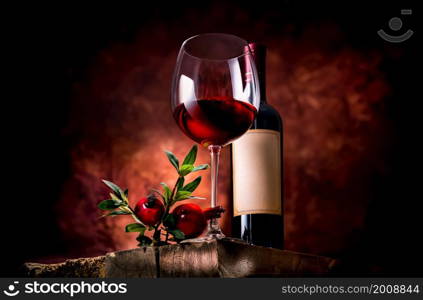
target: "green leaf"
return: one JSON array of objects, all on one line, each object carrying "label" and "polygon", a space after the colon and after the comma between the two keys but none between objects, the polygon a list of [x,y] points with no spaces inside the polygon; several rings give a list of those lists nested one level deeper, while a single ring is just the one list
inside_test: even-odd
[{"label": "green leaf", "polygon": [[180,240],[185,239],[185,234],[181,231],[177,229],[172,229],[174,230],[169,230],[169,233],[173,235],[175,238],[176,239]]},{"label": "green leaf", "polygon": [[177,189],[178,192],[183,186],[185,181],[184,177],[179,177],[176,185]]},{"label": "green leaf", "polygon": [[139,243],[138,246],[142,247],[143,246],[148,246],[152,244],[152,239],[148,237],[141,234],[136,238]]},{"label": "green leaf", "polygon": [[184,160],[182,165],[193,165],[196,159],[198,147],[196,146],[198,145],[194,145],[184,159]]},{"label": "green leaf", "polygon": [[166,154],[168,158],[171,163],[175,168],[178,172],[179,170],[179,162],[178,160],[173,153],[169,151],[165,151]]},{"label": "green leaf", "polygon": [[104,216],[110,216],[125,215],[129,215],[132,213],[130,212],[120,210],[116,210],[118,211],[113,211],[109,213],[106,215]]},{"label": "green leaf", "polygon": [[122,192],[121,188],[112,182],[111,181],[103,180],[102,180],[104,184],[108,186],[116,195],[118,195],[122,194]]},{"label": "green leaf", "polygon": [[124,201],[128,203],[128,199],[129,191],[127,187],[123,192],[123,197]]},{"label": "green leaf", "polygon": [[114,200],[118,202],[123,202],[121,201],[128,203],[128,199],[125,195],[123,191],[122,193],[117,195],[114,193],[109,193],[110,197]]},{"label": "green leaf", "polygon": [[175,200],[175,201],[179,201],[184,200],[189,198],[192,193],[188,191],[179,191],[176,193]]},{"label": "green leaf", "polygon": [[174,228],[176,224],[176,219],[174,215],[172,214],[168,214],[163,220],[163,225],[169,228]]},{"label": "green leaf", "polygon": [[209,165],[207,164],[203,164],[201,165],[200,165],[196,167],[195,166],[192,170],[192,172],[194,172],[207,169],[209,168]]},{"label": "green leaf", "polygon": [[96,206],[102,210],[110,210],[118,208],[123,203],[119,202],[118,202],[112,199],[106,199],[108,200],[104,200],[97,204],[99,205]]},{"label": "green leaf", "polygon": [[133,223],[126,225],[125,230],[127,232],[139,232],[143,234],[145,232],[146,228],[145,226],[139,223]]},{"label": "green leaf", "polygon": [[109,193],[110,197],[115,201],[118,202],[122,202],[122,198],[121,200],[117,195],[113,193]]},{"label": "green leaf", "polygon": [[[113,199],[126,202],[127,204],[128,202],[128,189],[127,189],[124,191],[118,186],[112,182],[106,180],[102,180],[104,184],[105,184],[114,192],[110,194],[112,198]],[[115,197],[111,195],[114,194],[115,196]]]},{"label": "green leaf", "polygon": [[170,189],[166,183],[162,182],[160,184],[162,185],[164,192],[165,203],[167,203],[170,199],[172,193]]},{"label": "green leaf", "polygon": [[181,176],[185,176],[189,174],[194,168],[195,167],[191,164],[187,164],[182,165],[179,171],[179,173]]},{"label": "green leaf", "polygon": [[188,191],[192,193],[198,186],[200,184],[201,180],[201,176],[198,176],[196,179],[184,186],[181,190],[184,191]]}]

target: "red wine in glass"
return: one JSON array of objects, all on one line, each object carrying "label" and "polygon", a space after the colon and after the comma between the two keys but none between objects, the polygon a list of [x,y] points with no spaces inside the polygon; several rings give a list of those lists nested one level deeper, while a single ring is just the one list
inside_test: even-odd
[{"label": "red wine in glass", "polygon": [[257,111],[255,107],[249,103],[230,98],[222,98],[220,99],[202,99],[179,104],[174,111],[174,117],[182,131],[193,140],[206,147],[210,145],[216,145],[223,146],[229,143],[243,134],[249,129],[256,115]]}]

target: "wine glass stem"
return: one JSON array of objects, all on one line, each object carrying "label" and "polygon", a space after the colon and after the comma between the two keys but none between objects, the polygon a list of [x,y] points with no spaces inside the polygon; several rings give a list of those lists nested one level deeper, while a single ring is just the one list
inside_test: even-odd
[{"label": "wine glass stem", "polygon": [[[210,152],[211,156],[211,207],[216,207],[217,205],[217,198],[218,178],[219,156],[220,156],[221,146],[211,145],[208,148]],[[220,232],[219,224],[217,219],[213,218],[214,219],[210,219],[209,227],[209,233],[218,232]]]}]

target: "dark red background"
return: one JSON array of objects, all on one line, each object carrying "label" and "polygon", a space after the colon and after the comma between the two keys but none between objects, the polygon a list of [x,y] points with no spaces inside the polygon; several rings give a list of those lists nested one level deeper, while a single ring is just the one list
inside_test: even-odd
[{"label": "dark red background", "polygon": [[[417,57],[417,34],[404,44],[390,44],[378,38],[376,31],[381,28],[387,29],[387,21],[407,6],[385,6],[353,1],[346,4],[323,2],[285,1],[280,4],[236,2],[217,2],[188,5],[176,1],[156,7],[128,5],[88,7],[77,5],[54,7],[51,13],[39,6],[33,8],[34,13],[19,15],[14,24],[18,72],[14,118],[8,125],[14,130],[9,145],[23,145],[13,149],[17,157],[9,174],[16,192],[13,201],[19,209],[7,214],[3,228],[5,241],[4,273],[11,273],[24,260],[54,261],[69,257],[101,255],[108,251],[136,247],[135,235],[123,233],[123,225],[130,221],[126,217],[100,220],[96,203],[107,194],[99,179],[107,178],[129,189],[131,203],[162,181],[172,185],[176,175],[161,151],[170,150],[181,157],[193,143],[182,134],[175,124],[170,111],[170,81],[179,46],[187,37],[204,32],[224,32],[238,35],[248,40],[262,42],[268,46],[268,100],[281,114],[284,120],[286,249],[343,258],[346,270],[352,274],[412,275],[422,271],[418,242],[421,238],[420,198],[417,193],[418,181],[413,171],[417,169],[415,104],[418,99],[415,61]],[[223,155],[220,190],[220,201],[230,209],[229,163],[227,150]],[[208,171],[199,190],[199,196],[208,196]],[[404,28],[412,28],[415,16],[403,17]],[[200,149],[199,162],[205,163],[209,160],[207,151]],[[230,232],[230,213],[222,220],[225,231]],[[208,202],[198,202],[206,208]]]}]

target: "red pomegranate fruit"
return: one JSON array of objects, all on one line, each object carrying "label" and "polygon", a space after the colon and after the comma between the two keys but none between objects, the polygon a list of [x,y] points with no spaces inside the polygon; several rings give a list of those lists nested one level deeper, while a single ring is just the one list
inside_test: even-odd
[{"label": "red pomegranate fruit", "polygon": [[183,204],[175,208],[172,213],[175,217],[175,227],[184,233],[186,238],[193,238],[197,237],[202,234],[205,229],[207,225],[207,220],[213,218],[219,218],[220,214],[224,212],[224,209],[220,206],[212,208],[208,208],[204,212],[199,205],[192,203],[186,203],[188,204]]},{"label": "red pomegranate fruit", "polygon": [[148,197],[144,197],[139,200],[136,205],[134,211],[137,217],[146,225],[153,226],[160,222],[161,219],[165,210],[163,203],[153,195],[149,195]]}]

